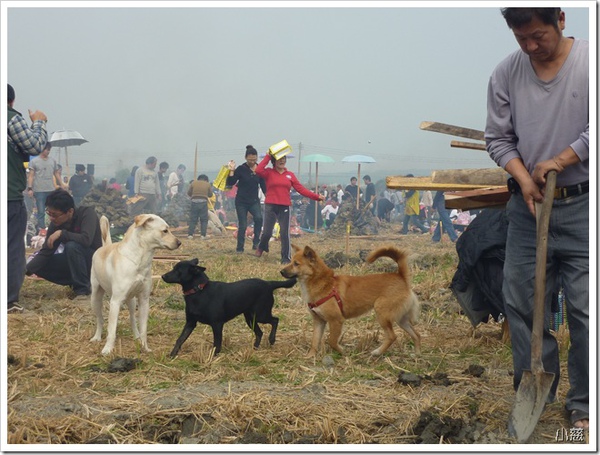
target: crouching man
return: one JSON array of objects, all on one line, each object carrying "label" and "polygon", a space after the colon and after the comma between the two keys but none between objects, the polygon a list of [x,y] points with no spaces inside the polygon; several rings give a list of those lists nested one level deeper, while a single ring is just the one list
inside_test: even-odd
[{"label": "crouching man", "polygon": [[70,286],[75,294],[74,300],[87,300],[91,292],[90,285],[90,276],[93,253],[102,245],[101,231],[98,217],[95,211],[94,207],[82,206],[75,208],[74,198],[66,190],[58,189],[48,195],[45,205],[50,222],[44,245],[38,253],[27,265],[26,271],[27,275],[34,274],[56,284]]}]

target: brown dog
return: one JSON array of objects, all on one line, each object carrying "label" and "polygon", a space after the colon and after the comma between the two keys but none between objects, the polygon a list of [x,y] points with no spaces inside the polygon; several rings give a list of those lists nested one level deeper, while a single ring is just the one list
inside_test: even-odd
[{"label": "brown dog", "polygon": [[393,327],[395,322],[408,333],[414,342],[416,354],[420,353],[420,335],[412,328],[418,319],[419,309],[418,299],[411,289],[405,252],[394,247],[384,247],[371,252],[367,258],[369,264],[381,257],[389,257],[398,263],[398,273],[385,273],[360,276],[336,275],[323,261],[312,248],[307,245],[303,250],[292,244],[295,251],[291,263],[281,270],[281,274],[287,278],[297,277],[301,287],[303,300],[309,305],[313,319],[313,335],[311,348],[307,356],[315,356],[328,322],[330,327],[329,345],[335,350],[342,353],[342,349],[339,344],[344,320],[358,317],[373,309],[384,332],[384,339],[381,345],[370,354],[382,355],[397,338]]}]

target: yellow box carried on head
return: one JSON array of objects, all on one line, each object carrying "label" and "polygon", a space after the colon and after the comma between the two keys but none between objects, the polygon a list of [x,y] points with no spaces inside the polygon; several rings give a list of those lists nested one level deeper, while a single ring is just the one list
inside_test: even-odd
[{"label": "yellow box carried on head", "polygon": [[292,149],[286,140],[282,140],[282,141],[276,144],[272,145],[269,149],[269,154],[278,160],[291,153]]}]

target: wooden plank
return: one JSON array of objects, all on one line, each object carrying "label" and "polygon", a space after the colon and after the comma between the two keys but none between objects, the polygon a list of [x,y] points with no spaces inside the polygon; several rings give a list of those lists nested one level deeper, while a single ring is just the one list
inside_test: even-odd
[{"label": "wooden plank", "polygon": [[509,176],[501,167],[494,167],[496,168],[472,169],[456,169],[436,170],[432,172],[431,181],[433,183],[445,183],[466,184],[470,184],[490,186],[504,186]]},{"label": "wooden plank", "polygon": [[510,198],[510,194],[506,186],[503,187],[454,192],[445,192],[445,206],[449,209],[459,209],[466,210],[480,208],[504,206]]},{"label": "wooden plank", "polygon": [[486,145],[483,143],[468,142],[462,141],[458,141],[455,140],[451,141],[450,146],[456,148],[460,148],[476,150],[486,151]]},{"label": "wooden plank", "polygon": [[436,122],[423,121],[420,125],[420,129],[427,131],[437,132],[470,139],[484,141],[484,133],[483,131],[452,125]]},{"label": "wooden plank", "polygon": [[489,188],[492,185],[474,184],[444,183],[433,183],[430,177],[415,177],[393,176],[388,176],[386,179],[386,186],[391,189],[410,190],[410,189],[419,190],[446,191],[465,191],[485,188]]}]

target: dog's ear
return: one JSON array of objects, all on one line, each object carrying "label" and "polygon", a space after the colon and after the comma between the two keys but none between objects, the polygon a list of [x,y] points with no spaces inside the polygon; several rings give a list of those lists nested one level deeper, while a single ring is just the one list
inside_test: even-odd
[{"label": "dog's ear", "polygon": [[192,269],[194,273],[195,274],[199,275],[203,273],[206,269],[205,267],[200,266],[196,266],[192,268]]},{"label": "dog's ear", "polygon": [[301,250],[301,248],[300,248],[294,244],[291,245],[295,253]]},{"label": "dog's ear", "polygon": [[195,258],[193,259],[189,262],[193,265],[197,265],[199,261],[198,262],[198,258]]},{"label": "dog's ear", "polygon": [[134,222],[136,227],[141,227],[145,225],[153,220],[153,218],[151,215],[143,214],[142,215],[138,215],[134,218]]},{"label": "dog's ear", "polygon": [[304,258],[305,257],[311,261],[315,261],[317,256],[316,252],[310,247],[309,246],[305,246],[303,254],[304,254]]}]

